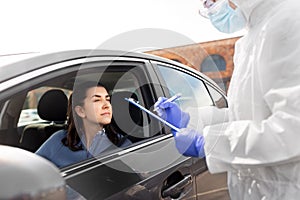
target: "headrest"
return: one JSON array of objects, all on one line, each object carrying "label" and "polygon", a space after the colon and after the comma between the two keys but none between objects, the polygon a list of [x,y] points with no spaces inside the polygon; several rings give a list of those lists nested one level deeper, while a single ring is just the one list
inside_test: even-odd
[{"label": "headrest", "polygon": [[68,103],[68,99],[64,92],[62,90],[56,89],[46,91],[40,99],[38,105],[37,110],[39,115],[41,119],[51,121],[65,121],[66,119]]},{"label": "headrest", "polygon": [[131,92],[123,91],[121,92],[117,92],[112,95],[111,100],[112,107],[113,111],[113,121],[123,132],[128,133],[132,132],[135,129],[141,126],[142,126],[142,111],[138,108],[126,101],[125,98],[132,98],[138,101],[137,96],[137,95]]}]

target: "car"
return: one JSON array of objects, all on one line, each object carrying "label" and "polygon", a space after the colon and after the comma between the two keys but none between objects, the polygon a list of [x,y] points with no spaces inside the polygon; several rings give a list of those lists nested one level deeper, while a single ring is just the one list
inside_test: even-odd
[{"label": "car", "polygon": [[[34,152],[56,131],[64,128],[66,124],[66,105],[62,99],[55,94],[60,90],[67,99],[77,84],[87,81],[101,82],[109,89],[113,111],[113,123],[118,127],[118,131],[132,141],[131,145],[125,148],[115,149],[95,157],[58,169],[56,173],[64,182],[68,199],[78,198],[83,199],[208,199],[229,199],[226,178],[226,173],[210,174],[204,158],[196,158],[186,157],[178,153],[176,149],[171,129],[160,121],[123,99],[128,98],[134,98],[140,105],[153,112],[154,104],[161,95],[168,98],[180,92],[181,96],[176,102],[182,109],[190,112],[204,106],[215,106],[219,108],[227,107],[226,95],[214,81],[198,71],[177,62],[145,53],[128,52],[111,50],[86,50],[64,51],[45,54],[28,54],[28,58],[8,64],[7,60],[0,68],[0,145],[17,150],[15,157],[19,157],[26,152],[26,158],[20,162],[31,163],[32,171],[38,171],[37,176],[42,181],[47,170],[33,162]],[[28,109],[36,109],[41,121],[33,121],[29,124],[20,123],[23,113]],[[1,185],[10,183],[16,180],[1,179]],[[2,155],[0,160],[5,160],[6,155]],[[51,179],[49,182],[49,191],[51,191]],[[17,194],[22,190],[14,190]],[[22,181],[25,187],[26,181]],[[17,187],[23,187],[20,183]],[[23,176],[18,179],[22,180]]]}]

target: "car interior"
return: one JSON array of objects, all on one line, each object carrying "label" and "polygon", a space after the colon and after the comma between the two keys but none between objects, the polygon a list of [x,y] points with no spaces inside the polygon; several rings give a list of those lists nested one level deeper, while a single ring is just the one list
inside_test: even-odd
[{"label": "car interior", "polygon": [[23,130],[21,134],[19,144],[20,142],[20,147],[30,151],[35,152],[53,133],[59,130],[64,129],[66,125],[65,123],[67,119],[67,115],[68,99],[67,95],[61,90],[57,89],[52,89],[45,92],[39,100],[37,108],[37,112],[39,116],[42,120],[48,121],[50,123],[35,123],[26,125]]}]

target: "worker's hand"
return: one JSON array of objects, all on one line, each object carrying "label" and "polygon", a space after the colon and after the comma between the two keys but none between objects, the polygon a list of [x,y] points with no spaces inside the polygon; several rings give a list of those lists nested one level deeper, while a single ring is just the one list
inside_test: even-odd
[{"label": "worker's hand", "polygon": [[176,103],[172,102],[166,102],[167,98],[163,97],[159,97],[158,101],[154,104],[154,108],[159,116],[176,127],[179,128],[186,128],[190,119],[190,117],[188,113],[182,111]]},{"label": "worker's hand", "polygon": [[175,140],[176,147],[179,152],[180,153],[185,156],[196,157],[202,158],[205,157],[204,146],[204,138],[202,134],[193,129],[189,129],[185,128],[184,129],[180,129],[180,131],[173,133]]}]

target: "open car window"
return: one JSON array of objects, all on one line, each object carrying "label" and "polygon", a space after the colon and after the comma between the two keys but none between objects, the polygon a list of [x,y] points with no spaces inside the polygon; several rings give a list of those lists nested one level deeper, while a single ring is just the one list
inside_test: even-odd
[{"label": "open car window", "polygon": [[[145,107],[150,108],[155,102],[153,90],[150,83],[150,79],[147,74],[142,63],[127,62],[127,64],[123,62],[108,63],[104,62],[94,62],[71,66],[57,70],[51,73],[47,73],[23,83],[14,88],[3,102],[0,103],[1,107],[0,138],[1,144],[6,144],[12,146],[16,146],[34,152],[55,132],[66,128],[66,120],[61,117],[55,118],[56,111],[52,110],[51,105],[47,109],[51,116],[49,121],[38,115],[41,113],[38,109],[39,102],[42,96],[49,91],[58,90],[63,92],[68,99],[75,86],[86,81],[91,81],[100,82],[107,87],[108,91],[111,96],[111,101],[113,109],[113,122],[116,126],[119,133],[125,136],[131,141],[133,145],[157,135],[160,134],[160,130],[156,128],[158,123],[140,110],[130,106],[124,98],[133,98]],[[53,99],[47,103],[61,104],[60,100]]]}]

